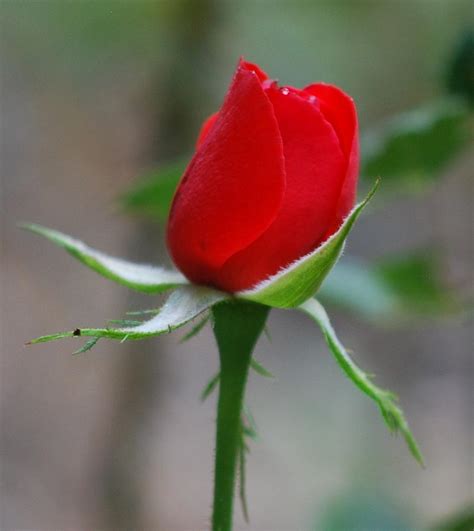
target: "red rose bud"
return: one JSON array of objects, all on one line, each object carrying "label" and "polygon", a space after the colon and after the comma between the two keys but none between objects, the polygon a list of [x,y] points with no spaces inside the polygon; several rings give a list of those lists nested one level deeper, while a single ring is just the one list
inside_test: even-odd
[{"label": "red rose bud", "polygon": [[178,268],[194,283],[210,285],[229,292],[234,292],[250,288],[315,249],[337,230],[354,205],[359,162],[357,116],[353,100],[336,86],[320,83],[312,84],[302,89],[278,86],[256,65],[240,61],[221,109],[204,123],[198,139],[196,152],[178,186],[169,217],[167,231],[168,248]]}]

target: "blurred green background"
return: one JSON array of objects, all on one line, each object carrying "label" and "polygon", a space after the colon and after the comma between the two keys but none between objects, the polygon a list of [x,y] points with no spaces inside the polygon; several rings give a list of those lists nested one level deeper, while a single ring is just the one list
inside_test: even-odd
[{"label": "blurred green background", "polygon": [[63,230],[111,254],[157,263],[167,263],[161,219],[177,175],[192,150],[201,121],[219,106],[239,55],[258,63],[281,83],[299,86],[318,80],[337,83],[355,98],[359,111],[364,153],[361,191],[379,174],[384,178],[378,196],[351,236],[345,256],[322,292],[340,336],[363,368],[377,374],[377,382],[397,392],[426,458],[427,470],[420,470],[400,440],[390,438],[373,404],[352,387],[335,364],[313,324],[300,315],[274,310],[269,323],[271,342],[262,338],[255,353],[278,378],[274,383],[252,375],[247,397],[260,430],[248,461],[249,526],[236,506],[237,528],[260,530],[374,531],[472,529],[473,468],[471,324],[472,276],[472,113],[472,2],[460,0],[327,0],[4,1],[0,2],[1,90],[1,229],[2,233],[1,306],[1,530],[207,529],[211,502],[215,397],[201,405],[198,393],[218,367],[217,354],[209,328],[185,345],[175,335],[135,344],[100,343],[90,353],[70,357],[77,344],[63,343],[24,348],[24,341],[47,332],[101,323],[131,310],[157,306],[155,298],[133,294],[91,273],[55,248],[16,229],[16,222],[28,220]]}]

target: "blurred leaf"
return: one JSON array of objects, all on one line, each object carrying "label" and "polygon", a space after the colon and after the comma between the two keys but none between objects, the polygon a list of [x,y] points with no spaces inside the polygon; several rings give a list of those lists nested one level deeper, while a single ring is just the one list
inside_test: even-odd
[{"label": "blurred leaf", "polygon": [[465,32],[462,36],[460,40],[449,65],[447,85],[450,92],[464,98],[469,102],[471,106],[474,105],[474,32],[472,29]]},{"label": "blurred leaf", "polygon": [[452,292],[443,284],[440,273],[440,267],[433,252],[418,251],[407,255],[387,258],[374,265],[369,265],[354,259],[346,258],[338,263],[322,285],[318,295],[318,299],[351,312],[358,317],[377,322],[399,320],[426,315],[442,315],[452,312],[458,305]]},{"label": "blurred leaf", "polygon": [[358,388],[376,402],[389,429],[393,433],[401,432],[414,458],[423,466],[423,459],[415,439],[409,428],[408,424],[401,409],[396,405],[397,397],[391,392],[377,387],[372,381],[371,377],[360,369],[350,357],[348,353],[337,337],[326,312],[322,305],[314,299],[310,299],[300,306],[299,309],[311,317],[319,326],[331,351],[342,369]]},{"label": "blurred leaf", "polygon": [[121,197],[121,203],[125,210],[131,213],[143,215],[162,223],[166,222],[173,197],[179,181],[185,170],[187,164],[183,161],[179,161],[165,166],[157,170],[152,172],[132,185],[130,189]]},{"label": "blurred leaf", "polygon": [[429,106],[417,108],[394,117],[383,125],[363,137],[362,142],[362,174],[368,177],[381,176],[384,181],[384,189],[390,189],[390,185],[402,186],[415,190],[432,181],[467,143],[471,135],[469,131],[469,113],[467,105],[458,100],[446,99]]},{"label": "blurred leaf", "polygon": [[443,311],[452,311],[455,306],[455,302],[452,295],[442,284],[439,279],[439,268],[434,256],[426,253],[417,253],[407,256],[380,262],[374,269],[375,274],[390,289],[399,302],[402,309],[410,310],[414,313],[425,314],[431,314]]},{"label": "blurred leaf", "polygon": [[162,308],[159,314],[137,326],[121,328],[77,328],[72,331],[62,332],[45,336],[32,340],[29,344],[41,343],[71,337],[101,337],[120,340],[137,340],[168,333],[184,325],[214,305],[226,299],[228,295],[206,287],[194,286],[181,287],[172,293]]},{"label": "blurred leaf", "polygon": [[387,319],[394,316],[399,308],[397,299],[392,290],[386,284],[374,271],[372,267],[356,260],[345,257],[344,260],[339,261],[323,283],[318,294],[318,298],[326,303],[335,305],[351,312],[359,317],[374,321]]},{"label": "blurred leaf", "polygon": [[176,271],[171,271],[160,267],[129,262],[120,258],[116,258],[91,248],[82,242],[58,231],[50,229],[34,224],[25,224],[21,227],[45,237],[60,247],[64,248],[74,257],[93,270],[105,277],[135,290],[147,293],[157,293],[181,286],[189,284],[183,275]]},{"label": "blurred leaf", "polygon": [[414,531],[415,527],[410,524],[405,510],[401,510],[393,501],[377,492],[372,493],[358,487],[358,489],[343,495],[328,504],[314,526],[315,531]]},{"label": "blurred leaf", "polygon": [[376,191],[378,184],[378,180],[365,199],[353,208],[340,227],[331,237],[313,251],[297,260],[279,272],[258,284],[254,288],[236,293],[237,297],[249,300],[273,307],[288,308],[299,306],[303,302],[314,295],[339,258],[347,238],[355,222]]},{"label": "blurred leaf", "polygon": [[433,531],[474,531],[474,505],[469,505],[471,506],[466,507],[458,512],[449,516],[441,521],[430,528]]}]

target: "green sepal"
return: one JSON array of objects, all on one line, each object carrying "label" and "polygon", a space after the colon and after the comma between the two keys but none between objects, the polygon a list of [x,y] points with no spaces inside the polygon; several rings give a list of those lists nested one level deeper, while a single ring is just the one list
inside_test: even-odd
[{"label": "green sepal", "polygon": [[117,328],[77,328],[72,331],[67,331],[40,337],[29,342],[29,344],[41,343],[71,337],[84,337],[105,338],[119,340],[137,340],[168,333],[184,325],[214,305],[225,300],[229,296],[224,293],[209,288],[198,286],[187,286],[178,289],[172,293],[158,314],[137,326]]},{"label": "green sepal", "polygon": [[297,260],[281,271],[260,283],[254,288],[237,293],[237,297],[274,307],[286,308],[297,307],[316,293],[325,278],[334,266],[341,254],[347,237],[355,222],[376,191],[379,180],[374,186],[366,198],[354,208],[345,220],[337,232],[316,249],[310,253]]},{"label": "green sepal", "polygon": [[407,422],[402,411],[396,404],[397,398],[392,392],[379,388],[372,382],[371,377],[360,369],[350,357],[348,353],[337,337],[326,312],[322,305],[314,299],[310,299],[298,308],[311,317],[320,327],[327,343],[331,351],[339,364],[348,377],[353,381],[358,388],[374,400],[378,405],[385,421],[390,431],[394,433],[400,431],[404,437],[407,444],[414,458],[423,466],[423,458],[416,441],[410,430]]},{"label": "green sepal", "polygon": [[82,242],[58,231],[50,229],[34,224],[23,224],[21,227],[48,239],[60,247],[64,248],[73,256],[90,268],[105,277],[118,283],[138,291],[148,293],[157,293],[190,284],[181,273],[150,265],[133,263],[119,258],[113,257],[91,248]]}]

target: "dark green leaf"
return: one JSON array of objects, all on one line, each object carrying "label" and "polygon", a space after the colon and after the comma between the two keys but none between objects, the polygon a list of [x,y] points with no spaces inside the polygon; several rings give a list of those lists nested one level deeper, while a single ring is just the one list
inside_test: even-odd
[{"label": "dark green leaf", "polygon": [[455,51],[449,66],[447,85],[450,92],[454,94],[467,99],[471,106],[474,105],[474,31],[469,28],[462,36]]},{"label": "dark green leaf", "polygon": [[347,258],[337,263],[333,270],[323,284],[318,294],[318,299],[354,313],[358,317],[377,322],[390,321],[403,321],[414,316],[433,315],[444,315],[453,311],[458,305],[453,294],[444,284],[441,277],[439,264],[434,253],[430,251],[417,251],[409,254],[387,258],[374,265],[369,265],[355,259]]},{"label": "dark green leaf", "polygon": [[457,100],[446,99],[435,104],[398,115],[362,138],[362,174],[368,177],[381,176],[384,181],[384,189],[390,189],[392,184],[416,189],[435,178],[469,140],[469,113],[467,105]]},{"label": "dark green leaf", "polygon": [[452,514],[430,528],[433,531],[474,531],[474,503],[463,508],[454,514]]},{"label": "dark green leaf", "polygon": [[456,306],[454,298],[451,292],[445,288],[440,280],[439,266],[433,254],[420,252],[402,257],[383,261],[374,267],[374,273],[392,292],[397,299],[401,308],[409,310],[413,313],[430,314],[452,311]]}]

